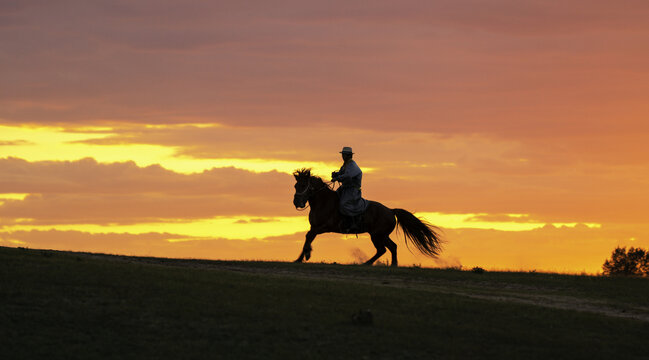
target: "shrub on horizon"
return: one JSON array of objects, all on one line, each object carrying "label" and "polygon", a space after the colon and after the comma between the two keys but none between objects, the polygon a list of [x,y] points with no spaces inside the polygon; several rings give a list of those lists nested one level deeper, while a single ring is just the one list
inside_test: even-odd
[{"label": "shrub on horizon", "polygon": [[649,252],[641,248],[637,248],[631,247],[627,252],[626,247],[617,247],[612,253],[611,258],[606,260],[602,267],[604,275],[614,276],[618,275],[627,276],[649,276]]}]

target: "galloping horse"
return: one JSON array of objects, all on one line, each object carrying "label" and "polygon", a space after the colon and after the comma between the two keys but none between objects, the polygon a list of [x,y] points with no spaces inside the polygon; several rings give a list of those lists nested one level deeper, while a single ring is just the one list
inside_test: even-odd
[{"label": "galloping horse", "polygon": [[[372,242],[376,249],[376,254],[364,264],[371,265],[389,249],[392,256],[392,266],[397,266],[397,245],[391,240],[389,236],[398,224],[400,225],[404,233],[406,240],[414,244],[423,254],[433,257],[437,256],[441,250],[441,240],[438,228],[421,220],[408,211],[401,209],[391,209],[375,201],[369,201],[367,209],[363,216],[362,231],[370,234]],[[339,203],[338,194],[329,187],[321,178],[311,175],[310,169],[298,169],[293,174],[296,180],[293,203],[296,208],[305,208],[308,202],[311,209],[309,213],[310,230],[306,233],[306,237],[302,252],[295,262],[309,261],[312,249],[311,244],[317,235],[328,232],[343,233],[342,226],[342,217],[338,211]]]}]

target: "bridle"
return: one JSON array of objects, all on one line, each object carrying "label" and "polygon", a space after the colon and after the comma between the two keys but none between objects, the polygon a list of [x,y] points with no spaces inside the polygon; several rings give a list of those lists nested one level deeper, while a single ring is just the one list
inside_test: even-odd
[{"label": "bridle", "polygon": [[[297,193],[294,195],[298,195],[301,196],[305,194],[309,189],[310,191],[311,185],[311,183],[310,178],[307,182],[307,186],[306,189],[299,193],[295,192]],[[307,199],[308,201],[308,198]]]},{"label": "bridle", "polygon": [[[309,208],[309,205],[308,200],[316,193],[326,188],[328,188],[332,190],[333,184],[334,183],[325,183],[325,186],[321,187],[321,188],[316,190],[311,194],[306,197],[306,199],[305,203],[307,204],[305,207],[301,208],[297,208],[298,211],[303,211]],[[295,194],[297,196],[303,196],[312,188],[311,183],[311,179],[309,178],[307,182],[307,187],[302,191],[298,193],[297,191]],[[331,187],[329,186],[332,185]]]}]

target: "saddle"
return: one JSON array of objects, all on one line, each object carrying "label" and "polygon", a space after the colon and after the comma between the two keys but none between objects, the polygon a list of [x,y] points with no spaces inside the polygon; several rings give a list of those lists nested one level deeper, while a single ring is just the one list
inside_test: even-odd
[{"label": "saddle", "polygon": [[[346,202],[347,208],[347,212],[361,212],[360,214],[353,216],[349,216],[342,213],[341,208],[341,197],[346,195],[342,192],[343,186],[337,190],[339,202],[338,210],[342,220],[339,225],[341,233],[348,234],[357,234],[366,232],[363,219],[364,219],[364,214],[367,209],[368,201],[360,197],[360,193],[356,194],[359,198],[355,198],[352,194],[347,193],[348,199]],[[347,192],[351,191],[349,187]]]},{"label": "saddle", "polygon": [[364,222],[364,213],[354,216],[347,216],[341,214],[342,220],[340,226],[341,233],[348,234],[357,234],[361,233],[366,232]]}]

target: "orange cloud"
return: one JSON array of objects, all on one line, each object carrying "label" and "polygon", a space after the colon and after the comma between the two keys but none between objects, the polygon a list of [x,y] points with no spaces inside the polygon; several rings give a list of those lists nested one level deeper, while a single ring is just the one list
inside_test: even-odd
[{"label": "orange cloud", "polygon": [[[430,267],[461,266],[468,268],[478,266],[491,270],[524,270],[599,273],[602,264],[616,246],[649,246],[649,227],[642,226],[631,229],[616,227],[596,229],[581,226],[573,227],[548,227],[522,232],[514,232],[478,229],[446,229],[444,251],[439,259],[431,259],[407,249],[400,234],[393,233],[391,238],[397,242],[400,263],[405,266],[414,264]],[[215,259],[244,259],[292,261],[299,255],[304,239],[304,232],[288,235],[245,240],[210,238],[195,238],[174,234],[151,233],[138,235],[124,234],[93,234],[77,231],[0,231],[0,246],[25,246],[35,248],[86,251],[134,255]],[[313,245],[314,249],[312,262],[328,262],[353,263],[375,252],[367,235],[356,237],[331,234],[325,234],[317,237]]]},{"label": "orange cloud", "polygon": [[[109,233],[105,234],[94,234],[78,231],[59,231],[55,230],[43,231],[28,231],[0,232],[0,246],[19,246],[48,249],[84,251],[145,256],[180,257],[189,258],[218,259],[282,260],[287,261],[294,260],[299,255],[304,238],[302,233],[278,237],[270,237],[243,241],[217,238],[189,238],[174,234],[151,233],[138,235]],[[364,245],[356,243],[357,239],[331,235],[325,235],[318,238],[324,245],[318,255],[312,261],[323,261],[354,262],[349,251],[357,246],[372,247],[370,242],[367,238]],[[183,238],[184,241],[169,241]]]},{"label": "orange cloud", "polygon": [[[384,162],[379,158],[386,152],[397,150],[402,144],[389,145],[373,154],[374,145],[367,145],[366,151],[358,155],[358,161],[362,168],[367,164],[377,166],[376,170],[364,177],[364,197],[379,201],[390,207],[399,207],[422,212],[508,214],[527,214],[539,221],[554,223],[582,222],[587,223],[642,223],[649,203],[649,194],[640,174],[648,173],[643,167],[624,169],[628,176],[612,171],[611,166],[574,164],[557,166],[549,165],[536,167],[534,162],[507,161],[500,150],[477,147],[475,156],[467,143],[440,141],[441,150],[437,161],[441,164],[445,158],[457,161],[457,166],[417,166],[407,161],[396,161],[398,156],[416,159],[424,152],[393,154]],[[0,214],[7,218],[34,218],[47,223],[85,220],[94,223],[130,223],[164,218],[175,219],[202,218],[221,215],[284,216],[297,215],[290,204],[294,180],[290,175],[274,172],[256,173],[230,168],[216,168],[196,174],[179,174],[157,166],[139,167],[132,162],[103,164],[93,160],[28,162],[19,158],[0,159],[0,184],[4,192],[40,194],[23,200],[7,201],[0,208]],[[433,152],[434,144],[425,144],[423,149]],[[449,150],[455,144],[456,155]],[[463,153],[457,150],[463,145]]]},{"label": "orange cloud", "polygon": [[[271,159],[281,159],[330,161],[336,159],[340,144],[355,144],[359,164],[374,169],[365,179],[365,196],[397,206],[410,206],[422,211],[436,211],[460,213],[526,213],[548,222],[602,222],[611,221],[634,222],[642,221],[642,215],[649,200],[642,174],[649,176],[642,156],[646,142],[634,135],[627,144],[620,135],[607,138],[592,136],[590,141],[550,140],[545,142],[534,139],[508,140],[476,135],[468,136],[443,136],[409,132],[355,131],[349,128],[321,127],[274,128],[266,127],[229,127],[196,128],[190,127],[171,127],[115,129],[116,135],[99,141],[131,141],[136,143],[172,146],[185,156],[208,158],[222,156],[245,158],[267,157]],[[616,157],[608,153],[614,148],[614,141],[620,142]]]}]

